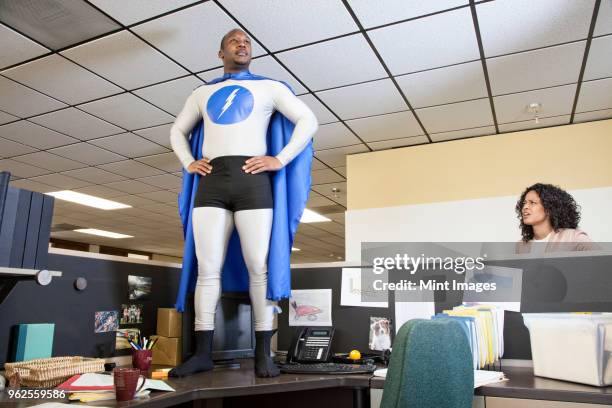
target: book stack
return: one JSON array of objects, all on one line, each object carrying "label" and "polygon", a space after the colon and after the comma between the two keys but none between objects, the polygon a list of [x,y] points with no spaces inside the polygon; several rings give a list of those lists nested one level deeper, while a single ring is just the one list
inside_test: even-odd
[{"label": "book stack", "polygon": [[[65,382],[59,385],[57,389],[66,391],[69,401],[90,402],[108,400],[115,400],[114,380],[113,376],[108,374],[88,373],[73,376]],[[151,390],[168,391],[176,391],[163,381],[147,379],[144,386],[140,392],[136,394],[135,398],[140,398],[149,395]]]}]

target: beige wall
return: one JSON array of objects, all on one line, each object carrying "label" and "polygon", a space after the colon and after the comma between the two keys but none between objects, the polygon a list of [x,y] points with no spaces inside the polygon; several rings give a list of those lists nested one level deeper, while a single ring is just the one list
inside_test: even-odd
[{"label": "beige wall", "polygon": [[569,190],[612,186],[612,120],[601,121],[446,142],[348,156],[348,210],[451,201],[500,196],[517,195],[527,186],[540,181],[559,185]]}]

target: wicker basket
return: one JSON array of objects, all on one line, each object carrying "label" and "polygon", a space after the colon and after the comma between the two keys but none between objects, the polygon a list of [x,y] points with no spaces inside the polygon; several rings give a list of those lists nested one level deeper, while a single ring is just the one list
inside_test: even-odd
[{"label": "wicker basket", "polygon": [[31,360],[22,362],[10,363],[5,363],[6,377],[9,379],[17,375],[19,385],[37,388],[42,388],[55,387],[68,379],[74,375],[92,372],[100,372],[104,371],[104,359],[87,358],[76,356],[71,357],[57,357]]}]

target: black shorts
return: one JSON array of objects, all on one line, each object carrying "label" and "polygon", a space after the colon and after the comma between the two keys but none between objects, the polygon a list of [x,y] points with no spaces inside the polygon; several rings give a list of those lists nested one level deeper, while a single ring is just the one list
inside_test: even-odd
[{"label": "black shorts", "polygon": [[212,173],[200,177],[197,191],[194,201],[194,207],[212,207],[223,208],[234,212],[244,210],[273,208],[273,201],[271,175],[268,171],[255,174],[245,173],[242,168],[249,156],[224,156],[213,159],[210,163],[212,167]]}]

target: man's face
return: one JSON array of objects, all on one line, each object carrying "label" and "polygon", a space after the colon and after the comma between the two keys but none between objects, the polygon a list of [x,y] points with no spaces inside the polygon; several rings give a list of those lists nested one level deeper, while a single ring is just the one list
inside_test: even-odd
[{"label": "man's face", "polygon": [[251,59],[251,42],[249,37],[243,32],[239,30],[235,30],[230,33],[225,40],[224,43],[223,49],[219,51],[219,58],[222,58],[225,68],[246,68],[249,66]]}]

